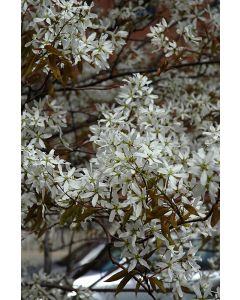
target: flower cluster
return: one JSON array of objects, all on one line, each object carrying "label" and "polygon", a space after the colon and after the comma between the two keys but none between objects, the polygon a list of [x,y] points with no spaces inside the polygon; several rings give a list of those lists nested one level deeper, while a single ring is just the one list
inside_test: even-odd
[{"label": "flower cluster", "polygon": [[[149,28],[151,32],[146,35],[151,38],[151,42],[157,49],[156,51],[162,50],[165,56],[165,57],[169,57],[173,55],[178,55],[187,47],[185,47],[178,45],[177,38],[172,40],[167,36],[166,32],[168,28],[172,26],[173,25],[168,25],[165,19],[163,18],[161,22],[152,27]],[[184,25],[180,23],[179,26],[180,28],[177,29],[176,32],[179,36],[183,37],[185,42],[187,45],[196,44],[198,45],[199,43],[202,39],[201,37],[197,37],[194,31],[196,31],[196,27],[195,29],[192,24],[190,25]]]},{"label": "flower cluster", "polygon": [[30,108],[26,105],[25,109],[22,115],[22,146],[32,145],[33,146],[40,149],[42,148],[46,148],[44,141],[49,138],[55,133],[59,133],[61,136],[61,128],[66,126],[66,110],[62,109],[62,105],[57,104],[57,101],[46,98],[44,101],[36,102],[34,106]]},{"label": "flower cluster", "polygon": [[[114,32],[108,32],[98,19],[96,14],[92,13],[93,3],[89,5],[86,2],[74,0],[69,1],[61,0],[47,0],[34,2],[34,10],[31,10],[32,0],[23,1],[22,5],[24,13],[28,12],[31,19],[27,24],[26,30],[34,30],[31,41],[24,45],[27,47],[31,45],[34,53],[40,55],[41,57],[50,55],[48,53],[57,53],[62,56],[70,62],[74,64],[84,61],[92,65],[97,69],[108,69],[108,60],[113,51],[125,44],[124,40],[127,35],[127,31],[121,30]],[[51,47],[55,49],[54,51]]]},{"label": "flower cluster", "polygon": [[[72,168],[70,164],[54,155],[53,149],[48,154],[37,148],[43,148],[45,135],[38,139],[31,136],[32,128],[36,127],[43,128],[45,122],[56,125],[51,119],[54,115],[48,117],[43,115],[34,107],[24,115],[25,129],[24,136],[28,138],[29,143],[24,146],[23,167],[24,183],[30,191],[34,191],[44,198],[46,192],[61,207],[68,206],[73,201],[83,206],[91,204],[93,208],[101,208],[103,212],[108,214],[110,223],[123,224],[116,227],[115,236],[118,241],[114,243],[116,247],[124,247],[122,255],[129,260],[129,272],[140,265],[156,273],[160,272],[161,276],[171,281],[178,295],[182,295],[181,286],[186,285],[187,279],[199,270],[193,249],[190,242],[193,234],[200,231],[204,235],[214,234],[214,229],[209,226],[209,219],[199,229],[197,224],[189,228],[180,225],[191,221],[196,216],[204,218],[207,213],[206,196],[214,203],[218,196],[219,180],[218,147],[208,146],[195,150],[195,145],[190,143],[187,137],[187,130],[182,123],[172,120],[170,112],[153,103],[157,96],[153,94],[153,90],[147,77],[139,74],[126,79],[116,100],[117,105],[107,111],[104,106],[103,117],[98,123],[90,128],[93,133],[91,139],[96,146],[96,157],[91,160],[89,168]],[[153,249],[155,253],[151,259],[146,258]],[[158,247],[159,240],[164,246]],[[183,233],[185,242],[181,242]],[[170,229],[170,225],[174,228],[174,232]]]},{"label": "flower cluster", "polygon": [[92,300],[92,293],[89,289],[81,287],[81,286],[77,288],[73,288],[73,281],[65,278],[61,274],[48,275],[41,271],[38,273],[33,274],[32,279],[23,279],[21,284],[22,290],[22,296],[24,299],[35,300],[53,300],[58,299],[65,300],[69,299],[69,293],[72,289],[75,295],[77,295],[78,299],[87,300]]}]

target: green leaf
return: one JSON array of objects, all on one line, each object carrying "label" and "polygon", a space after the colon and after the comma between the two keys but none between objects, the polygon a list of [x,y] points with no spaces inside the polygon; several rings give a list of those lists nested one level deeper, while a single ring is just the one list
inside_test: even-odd
[{"label": "green leaf", "polygon": [[163,243],[163,241],[159,238],[157,238],[156,241],[157,249],[160,249]]},{"label": "green leaf", "polygon": [[122,278],[129,273],[128,272],[125,268],[125,270],[121,270],[121,271],[113,275],[109,278],[106,280],[104,281],[106,282],[110,282],[118,280]]}]

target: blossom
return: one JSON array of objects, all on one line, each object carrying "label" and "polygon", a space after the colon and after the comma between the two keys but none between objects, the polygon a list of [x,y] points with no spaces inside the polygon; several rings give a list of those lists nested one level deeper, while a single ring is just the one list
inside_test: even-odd
[{"label": "blossom", "polygon": [[162,259],[162,260],[156,265],[162,269],[165,269],[171,281],[174,277],[174,273],[180,274],[185,271],[184,270],[181,265],[180,262],[180,260],[183,256],[184,254],[181,250],[178,254],[178,255],[173,256],[173,253],[169,250],[168,250]]},{"label": "blossom", "polygon": [[165,56],[168,57],[172,56],[173,55],[178,55],[181,50],[183,50],[183,47],[178,47],[177,43],[174,41],[171,42],[170,41],[166,49],[166,53]]},{"label": "blossom", "polygon": [[75,168],[70,169],[67,173],[64,173],[62,170],[62,166],[60,165],[58,166],[60,175],[55,178],[55,181],[63,187],[64,192],[68,192],[69,188],[73,185],[75,184],[74,177],[73,175],[75,171]]},{"label": "blossom", "polygon": [[169,182],[169,184],[174,190],[176,187],[176,183],[177,185],[178,178],[186,178],[189,176],[185,173],[182,173],[182,169],[183,169],[182,165],[169,165],[165,160],[164,165],[164,167],[160,167],[158,170],[159,173],[162,174],[167,175],[167,178]]},{"label": "blossom", "polygon": [[185,25],[183,32],[183,36],[186,42],[191,42],[197,44],[203,39],[200,37],[196,37],[194,34],[194,27],[191,25],[187,25],[186,27]]},{"label": "blossom", "polygon": [[206,139],[206,145],[211,145],[215,143],[219,143],[220,135],[220,127],[219,125],[215,127],[214,126],[210,126],[210,131],[207,131],[203,132],[203,134],[209,137],[207,141]]},{"label": "blossom", "polygon": [[132,190],[136,195],[130,197],[129,200],[130,203],[133,204],[133,208],[135,216],[132,218],[134,219],[139,217],[142,213],[143,208],[148,208],[147,203],[148,205],[148,196],[146,191],[146,187],[141,190],[136,184],[132,184],[131,189],[132,187]]},{"label": "blossom", "polygon": [[140,151],[135,153],[135,156],[140,157],[146,158],[149,162],[150,165],[155,162],[160,163],[160,161],[159,159],[162,148],[158,142],[157,141],[146,144],[142,144],[141,148],[139,149]]},{"label": "blossom", "polygon": [[138,263],[143,266],[147,268],[147,269],[151,269],[150,268],[147,262],[144,258],[144,256],[147,252],[148,250],[146,248],[141,251],[140,253],[134,248],[132,248],[129,252],[129,256],[131,256],[131,260],[128,268],[128,272],[132,271],[136,266]]},{"label": "blossom", "polygon": [[196,295],[196,298],[193,300],[199,300],[206,299],[207,297],[212,295],[211,290],[212,286],[212,282],[206,277],[202,276],[200,280],[193,284],[192,289]]},{"label": "blossom", "polygon": [[195,175],[200,177],[200,181],[203,186],[205,186],[206,185],[208,180],[208,176],[210,176],[214,173],[212,172],[217,170],[217,167],[215,163],[214,165],[214,159],[215,153],[211,151],[207,153],[205,152],[203,148],[200,148],[197,153],[194,154],[192,159],[189,160],[188,165],[190,166],[189,171],[191,173]]},{"label": "blossom", "polygon": [[153,27],[150,27],[150,29],[151,33],[146,34],[150,37],[156,38],[158,36],[166,30],[168,26],[166,21],[163,17],[162,20],[162,21],[157,24]]},{"label": "blossom", "polygon": [[120,202],[118,196],[116,192],[113,192],[113,193],[110,204],[108,201],[105,205],[108,209],[111,209],[111,212],[109,216],[109,222],[112,222],[114,219],[116,215],[123,216],[124,216],[125,212],[124,214],[123,208],[127,207],[129,205],[128,202]]},{"label": "blossom", "polygon": [[[107,62],[111,54],[125,43],[124,39],[128,33],[123,30],[116,31],[115,33],[107,32],[97,18],[97,15],[91,12],[93,6],[93,2],[88,6],[87,2],[79,1],[66,1],[48,0],[50,1],[45,1],[43,5],[39,2],[34,5],[39,9],[31,12],[31,17],[32,21],[28,22],[28,29],[35,31],[32,36],[32,40],[24,45],[27,47],[32,46],[34,53],[47,56],[48,54],[46,46],[51,45],[64,55],[65,59],[74,64],[76,64],[80,61],[85,61],[92,64],[97,69],[107,69],[109,66]],[[96,28],[103,31],[98,38]],[[44,71],[48,71],[49,67],[46,65]]]}]

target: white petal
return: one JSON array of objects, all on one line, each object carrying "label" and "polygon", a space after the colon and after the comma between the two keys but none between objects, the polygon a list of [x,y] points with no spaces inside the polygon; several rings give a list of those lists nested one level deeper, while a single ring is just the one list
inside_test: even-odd
[{"label": "white petal", "polygon": [[87,198],[88,198],[94,195],[94,192],[88,192],[83,194],[82,193],[81,198],[84,198],[82,199]]},{"label": "white petal", "polygon": [[207,183],[207,172],[204,170],[201,175],[200,181],[203,186],[205,186]]},{"label": "white petal", "polygon": [[144,259],[140,258],[139,259],[139,263],[149,269],[150,269],[149,265],[147,263]]},{"label": "white petal", "polygon": [[139,196],[141,195],[141,191],[138,186],[134,183],[132,183],[131,187],[134,192]]},{"label": "white petal", "polygon": [[163,17],[162,19],[162,23],[164,27],[167,27],[167,23],[165,19]]},{"label": "white petal", "polygon": [[138,260],[134,259],[130,262],[130,264],[128,268],[128,272],[132,271],[136,266],[137,262],[137,261]]},{"label": "white petal", "polygon": [[98,194],[95,194],[92,200],[92,205],[95,206],[96,206],[96,205],[98,198]]},{"label": "white petal", "polygon": [[135,213],[137,218],[138,217],[139,217],[142,211],[142,204],[143,203],[139,202],[136,207]]},{"label": "white petal", "polygon": [[116,214],[115,210],[112,210],[109,217],[109,222],[113,222],[114,219]]}]

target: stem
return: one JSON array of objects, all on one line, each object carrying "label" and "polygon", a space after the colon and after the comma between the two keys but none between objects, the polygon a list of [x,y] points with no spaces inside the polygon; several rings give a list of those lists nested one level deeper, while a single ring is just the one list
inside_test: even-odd
[{"label": "stem", "polygon": [[45,234],[44,241],[44,272],[47,274],[49,274],[51,271],[52,262],[51,247],[52,246],[50,240],[50,235],[49,237],[50,232],[48,229]]}]

